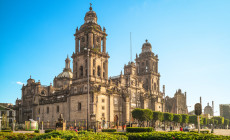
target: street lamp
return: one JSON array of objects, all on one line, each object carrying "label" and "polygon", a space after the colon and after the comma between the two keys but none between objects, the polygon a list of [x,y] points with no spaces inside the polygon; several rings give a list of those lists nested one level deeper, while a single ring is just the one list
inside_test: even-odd
[{"label": "street lamp", "polygon": [[83,49],[87,51],[87,64],[88,62],[87,67],[87,130],[89,130],[89,55],[90,49],[86,48]]}]

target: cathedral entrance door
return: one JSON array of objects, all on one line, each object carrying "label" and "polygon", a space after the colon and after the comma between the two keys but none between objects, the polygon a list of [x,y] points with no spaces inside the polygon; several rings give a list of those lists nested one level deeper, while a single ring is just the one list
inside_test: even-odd
[{"label": "cathedral entrance door", "polygon": [[118,122],[119,120],[117,115],[115,115],[114,118],[114,123],[115,127],[117,127],[118,130]]}]

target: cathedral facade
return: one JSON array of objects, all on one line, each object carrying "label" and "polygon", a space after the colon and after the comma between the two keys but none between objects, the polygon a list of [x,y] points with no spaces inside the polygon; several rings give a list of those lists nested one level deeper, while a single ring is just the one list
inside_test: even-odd
[{"label": "cathedral facade", "polygon": [[[126,123],[130,123],[134,122],[131,115],[131,111],[136,108],[150,109],[156,111],[165,112],[165,107],[164,90],[160,92],[160,75],[158,71],[158,56],[152,52],[152,47],[148,40],[145,41],[142,46],[142,52],[136,56],[135,62],[130,62],[124,66],[124,73],[121,72],[120,75],[112,77],[108,77],[108,61],[110,57],[106,50],[107,49],[106,42],[107,34],[105,28],[97,24],[97,16],[90,6],[90,10],[85,14],[84,23],[79,29],[77,28],[74,35],[75,39],[75,51],[71,56],[73,64],[73,71],[70,67],[71,59],[67,56],[65,63],[65,67],[61,73],[53,79],[53,85],[45,86],[41,85],[40,81],[35,82],[31,77],[27,80],[27,84],[22,86],[22,94],[21,99],[16,101],[17,115],[18,113],[17,121],[20,123],[24,123],[24,121],[31,119],[41,122],[43,121],[45,125],[44,127],[54,127],[59,115],[62,114],[67,123],[67,126],[72,124],[79,125],[83,123],[86,124],[87,116],[87,109],[88,89],[89,91],[89,124],[92,125],[102,126],[106,124],[109,127]],[[89,81],[89,87],[87,86]]]}]

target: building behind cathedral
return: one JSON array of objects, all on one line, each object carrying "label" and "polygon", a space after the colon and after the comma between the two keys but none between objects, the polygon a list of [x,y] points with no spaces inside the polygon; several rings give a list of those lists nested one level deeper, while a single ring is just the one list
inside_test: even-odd
[{"label": "building behind cathedral", "polygon": [[158,71],[158,56],[152,51],[152,47],[148,40],[145,41],[142,46],[142,52],[136,56],[135,62],[129,62],[124,67],[124,73],[121,72],[120,75],[112,77],[108,77],[108,61],[110,57],[106,50],[107,48],[106,41],[107,35],[105,27],[102,28],[97,22],[97,16],[90,6],[90,10],[85,14],[84,23],[81,27],[76,29],[75,35],[75,51],[71,56],[73,63],[73,71],[70,67],[71,59],[67,56],[65,63],[65,67],[59,75],[54,78],[53,83],[48,86],[43,86],[40,81],[36,81],[30,77],[27,81],[27,84],[22,87],[22,94],[21,99],[16,100],[17,116],[16,118],[19,123],[24,123],[24,121],[31,119],[46,122],[44,127],[54,127],[59,115],[62,114],[64,118],[67,122],[67,126],[73,124],[86,123],[87,115],[87,88],[88,73],[89,75],[89,91],[90,95],[89,102],[89,113],[90,119],[89,124],[99,127],[106,124],[109,127],[115,124],[120,125],[126,123],[134,122],[131,115],[131,111],[136,108],[150,109],[154,111],[177,113],[178,114],[187,113],[186,94],[183,94],[179,89],[173,98],[165,97],[165,90],[163,85],[163,91],[160,90],[160,74]]}]

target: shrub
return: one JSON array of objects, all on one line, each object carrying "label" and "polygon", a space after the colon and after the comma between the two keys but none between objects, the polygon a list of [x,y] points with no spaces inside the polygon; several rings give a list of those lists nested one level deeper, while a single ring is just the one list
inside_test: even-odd
[{"label": "shrub", "polygon": [[1,130],[1,132],[13,132],[10,130]]},{"label": "shrub", "polygon": [[24,133],[26,134],[18,133],[5,133],[7,132],[1,133],[0,131],[0,140],[4,140],[2,139],[7,140],[30,140],[39,135],[40,134],[32,133]]},{"label": "shrub", "polygon": [[11,128],[9,127],[4,127],[6,128],[2,128],[2,130],[11,130]]},{"label": "shrub", "polygon": [[168,140],[172,139],[181,140],[193,139],[200,140],[205,140],[209,139],[209,140],[213,139],[218,140],[227,139],[225,140],[230,139],[230,136],[215,135],[211,134],[200,134],[196,133],[178,132],[147,132],[143,133],[127,133],[126,136],[127,136],[129,140],[139,140],[146,139],[144,140],[157,139],[163,139]]},{"label": "shrub", "polygon": [[39,130],[35,130],[34,133],[39,133],[40,131]]},{"label": "shrub", "polygon": [[76,131],[54,131],[52,132],[43,134],[38,136],[32,139],[35,140],[48,139],[52,139],[52,140],[56,139],[63,140],[61,139],[70,140],[74,139],[81,140],[86,140],[90,139],[99,140],[104,139],[115,140],[119,139],[120,140],[128,140],[127,136],[117,135],[113,135],[106,133],[95,133],[84,131],[79,131],[81,132],[85,132],[83,133],[79,133],[81,134],[74,132]]},{"label": "shrub", "polygon": [[152,127],[144,127],[146,128],[138,127],[127,127],[126,130],[126,132],[150,132],[154,131]]},{"label": "shrub", "polygon": [[45,133],[48,133],[54,131],[53,129],[49,129],[45,130]]},{"label": "shrub", "polygon": [[102,129],[102,132],[116,132],[118,130],[114,129]]},{"label": "shrub", "polygon": [[[209,130],[202,130],[204,131],[200,131],[200,133],[207,134],[209,133]],[[198,133],[198,131],[192,130],[193,131],[188,131],[194,133]]]}]

